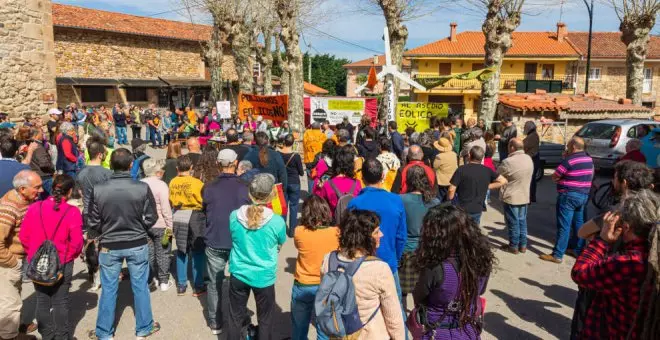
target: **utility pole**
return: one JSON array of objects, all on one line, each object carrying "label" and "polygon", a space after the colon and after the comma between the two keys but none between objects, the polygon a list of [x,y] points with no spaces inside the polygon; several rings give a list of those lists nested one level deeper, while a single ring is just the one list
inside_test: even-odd
[{"label": "utility pole", "polygon": [[[308,52],[308,81],[311,85],[312,81],[312,72],[311,61],[312,63],[311,53]],[[310,51],[312,46],[311,43],[308,46],[308,51]]]},{"label": "utility pole", "polygon": [[591,0],[589,5],[588,0],[583,0],[586,7],[587,7],[589,16],[589,24],[588,43],[587,60],[585,78],[585,94],[589,93],[589,83],[591,63],[592,38],[593,33],[592,29],[593,25],[594,1],[595,0]]}]

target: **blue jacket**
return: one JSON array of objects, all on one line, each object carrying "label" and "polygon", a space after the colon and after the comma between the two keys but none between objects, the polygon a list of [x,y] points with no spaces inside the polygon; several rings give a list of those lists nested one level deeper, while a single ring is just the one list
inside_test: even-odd
[{"label": "blue jacket", "polygon": [[255,147],[248,152],[244,158],[252,163],[254,169],[259,169],[261,173],[270,173],[275,177],[276,183],[282,183],[284,189],[287,187],[287,180],[288,178],[285,164],[280,154],[276,151],[268,147],[268,164],[264,167],[260,165],[259,158],[259,148]]},{"label": "blue jacket", "polygon": [[394,154],[401,159],[402,155],[403,155],[404,145],[403,137],[401,135],[398,131],[394,131],[391,133],[391,137],[393,152]]},{"label": "blue jacket", "polygon": [[232,249],[232,242],[229,227],[229,218],[232,212],[244,205],[251,203],[248,193],[248,186],[238,176],[231,174],[221,174],[213,181],[205,185],[202,192],[203,202],[203,210],[206,215],[206,227],[204,233],[205,244],[209,247],[216,249]]},{"label": "blue jacket", "polygon": [[377,250],[377,256],[388,264],[393,272],[397,271],[399,261],[402,255],[407,239],[407,232],[406,215],[402,199],[399,195],[393,194],[383,189],[370,187],[366,187],[360,192],[358,196],[352,199],[348,205],[348,209],[368,210],[377,213],[380,219],[380,228],[383,235],[381,239],[379,248]]},{"label": "blue jacket", "polygon": [[124,113],[120,111],[117,111],[114,107],[113,110],[113,117],[116,127],[126,127],[127,125],[126,121],[126,117]]}]

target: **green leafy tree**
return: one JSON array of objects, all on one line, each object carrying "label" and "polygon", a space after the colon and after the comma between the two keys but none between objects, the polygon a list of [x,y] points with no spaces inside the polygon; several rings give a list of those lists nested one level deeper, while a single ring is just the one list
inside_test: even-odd
[{"label": "green leafy tree", "polygon": [[325,54],[309,56],[311,54],[305,53],[303,60],[303,72],[305,77],[305,81],[309,82],[308,75],[308,66],[311,58],[312,78],[312,83],[329,91],[329,95],[336,96],[346,96],[346,86],[347,72],[343,67],[344,64],[350,63],[350,60],[339,58],[333,55]]}]

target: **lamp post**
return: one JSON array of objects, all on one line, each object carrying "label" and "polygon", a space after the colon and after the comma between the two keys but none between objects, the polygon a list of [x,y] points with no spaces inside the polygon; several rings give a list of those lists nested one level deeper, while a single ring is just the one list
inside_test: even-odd
[{"label": "lamp post", "polygon": [[588,0],[587,0],[583,0],[585,5],[587,8],[589,16],[589,29],[588,38],[587,59],[585,79],[585,94],[589,93],[589,82],[590,74],[591,60],[592,38],[593,33],[592,30],[593,24],[593,20],[594,0],[591,0],[589,4]]}]

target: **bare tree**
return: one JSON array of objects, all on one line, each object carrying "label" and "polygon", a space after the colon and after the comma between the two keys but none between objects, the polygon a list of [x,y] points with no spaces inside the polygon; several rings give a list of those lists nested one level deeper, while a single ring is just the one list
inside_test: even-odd
[{"label": "bare tree", "polygon": [[284,66],[284,59],[281,52],[281,38],[279,33],[274,36],[275,40],[275,60],[278,66],[282,71],[280,79],[280,93],[290,95],[289,87],[289,83],[290,75],[288,71]]},{"label": "bare tree", "polygon": [[304,128],[303,87],[304,80],[303,76],[302,65],[303,58],[299,43],[299,34],[298,23],[302,2],[301,0],[274,0],[280,26],[280,38],[285,50],[285,59],[282,66],[286,73],[283,73],[282,78],[288,76],[287,82],[289,87],[289,120],[293,129],[300,131]]},{"label": "bare tree", "polygon": [[263,45],[255,44],[255,55],[257,60],[261,66],[261,72],[263,76],[263,91],[265,95],[270,95],[272,92],[272,84],[273,44],[273,39],[277,25],[279,20],[274,10],[274,2],[271,0],[261,0],[262,4],[259,7],[261,14],[256,28],[255,37],[261,36],[263,40]]},{"label": "bare tree", "polygon": [[485,43],[484,48],[485,52],[484,67],[497,67],[494,76],[484,82],[481,91],[479,117],[489,121],[494,119],[497,110],[501,67],[504,55],[512,47],[512,33],[517,29],[521,22],[522,8],[525,0],[470,0],[468,1],[479,7],[486,10],[486,17],[481,27],[485,37]]},{"label": "bare tree", "polygon": [[660,8],[660,0],[611,0],[620,21],[619,29],[622,33],[621,40],[626,45],[627,51],[626,66],[627,64],[626,89],[626,97],[632,100],[634,104],[642,105],[642,101],[644,74],[644,63],[646,59],[650,34],[655,25],[656,17]]}]

